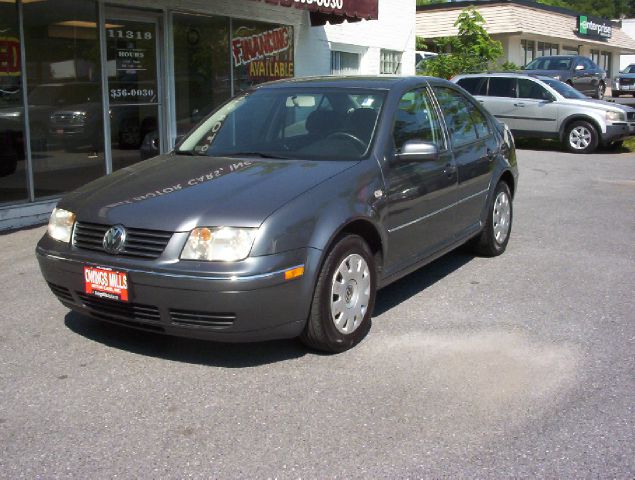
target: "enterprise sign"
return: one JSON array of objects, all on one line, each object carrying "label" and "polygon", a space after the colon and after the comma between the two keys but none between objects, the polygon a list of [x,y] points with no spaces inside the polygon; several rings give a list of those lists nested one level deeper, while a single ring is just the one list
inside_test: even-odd
[{"label": "enterprise sign", "polygon": [[603,40],[611,39],[612,35],[612,26],[610,21],[582,15],[578,17],[577,32],[578,36]]}]

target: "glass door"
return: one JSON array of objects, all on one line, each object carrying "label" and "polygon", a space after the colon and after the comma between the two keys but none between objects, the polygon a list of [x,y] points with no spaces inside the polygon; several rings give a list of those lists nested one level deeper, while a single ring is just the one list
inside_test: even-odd
[{"label": "glass door", "polygon": [[112,165],[114,171],[155,155],[159,149],[162,141],[163,131],[161,123],[162,110],[160,76],[159,27],[159,15],[106,10],[106,46],[108,83],[107,92],[109,106]]}]

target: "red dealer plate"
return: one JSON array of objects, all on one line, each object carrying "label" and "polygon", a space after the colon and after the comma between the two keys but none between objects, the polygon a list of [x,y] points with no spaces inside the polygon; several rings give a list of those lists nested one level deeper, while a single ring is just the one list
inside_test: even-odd
[{"label": "red dealer plate", "polygon": [[128,302],[128,281],[126,273],[117,271],[104,267],[91,267],[85,266],[84,271],[85,293],[93,295],[105,299],[116,300]]}]

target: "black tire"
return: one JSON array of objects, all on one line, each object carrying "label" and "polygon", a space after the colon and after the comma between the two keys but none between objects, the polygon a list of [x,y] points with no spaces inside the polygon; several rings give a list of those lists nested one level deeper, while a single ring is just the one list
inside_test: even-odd
[{"label": "black tire", "polygon": [[[376,296],[377,272],[373,255],[365,241],[357,235],[347,235],[338,240],[328,253],[318,277],[308,320],[300,339],[305,345],[317,350],[333,353],[342,352],[349,349],[358,343],[368,333],[371,323],[371,318]],[[331,310],[331,304],[333,297],[332,288],[340,266],[350,255],[360,255],[367,264],[370,283],[370,294],[363,317],[358,326],[348,334],[338,331]]]},{"label": "black tire", "polygon": [[620,93],[621,92],[612,90],[611,92],[611,96],[615,98],[619,97]]},{"label": "black tire", "polygon": [[[566,148],[572,153],[587,154],[592,153],[598,147],[599,141],[599,135],[594,125],[589,122],[582,120],[577,120],[570,123],[566,128],[563,140]],[[588,132],[589,136],[588,144],[584,147],[579,143],[577,148],[575,142],[571,139],[572,133],[576,129],[583,132]]]},{"label": "black tire", "polygon": [[615,141],[610,143],[605,147],[609,150],[614,151],[621,149],[623,146],[623,142],[621,139],[620,141]]},{"label": "black tire", "polygon": [[604,96],[606,88],[605,84],[602,82],[600,82],[597,87],[595,92],[594,93],[594,98],[601,100],[605,97]]},{"label": "black tire", "polygon": [[[482,231],[471,243],[472,248],[476,254],[488,257],[492,257],[500,255],[506,250],[511,234],[513,221],[513,205],[512,196],[508,184],[501,180],[497,185],[492,196],[488,200],[487,221]],[[509,215],[507,232],[504,238],[497,238],[496,232],[497,226],[494,219],[496,215],[496,211],[500,210],[500,206],[497,202],[501,194],[505,195],[507,199],[509,207]]]}]

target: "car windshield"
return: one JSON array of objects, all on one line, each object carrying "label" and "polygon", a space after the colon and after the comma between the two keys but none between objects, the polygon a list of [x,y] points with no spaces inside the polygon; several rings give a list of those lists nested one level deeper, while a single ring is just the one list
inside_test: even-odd
[{"label": "car windshield", "polygon": [[635,73],[635,64],[634,64],[626,67],[622,72],[623,73]]},{"label": "car windshield", "polygon": [[534,60],[525,66],[525,70],[571,70],[571,58],[553,57],[541,57]]},{"label": "car windshield", "polygon": [[585,99],[589,97],[587,97],[566,83],[553,79],[547,79],[541,78],[541,81],[548,85],[559,93],[559,94],[568,99]]},{"label": "car windshield", "polygon": [[377,122],[385,96],[385,91],[335,88],[293,88],[260,88],[234,98],[214,112],[184,139],[176,153],[181,154],[215,156],[255,156],[263,158],[300,158],[314,160],[351,160],[360,159],[367,155],[371,147]]}]

